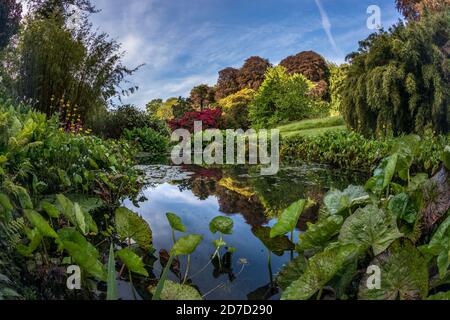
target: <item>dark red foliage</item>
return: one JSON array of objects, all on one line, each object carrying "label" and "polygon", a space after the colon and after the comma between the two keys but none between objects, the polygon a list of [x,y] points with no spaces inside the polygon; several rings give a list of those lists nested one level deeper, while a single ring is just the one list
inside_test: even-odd
[{"label": "dark red foliage", "polygon": [[176,119],[169,121],[169,125],[172,131],[179,129],[186,129],[193,133],[194,131],[194,122],[201,121],[203,130],[208,129],[221,129],[225,128],[224,123],[222,116],[222,108],[217,108],[215,109],[206,109],[202,111],[190,112],[186,113],[181,119]]}]

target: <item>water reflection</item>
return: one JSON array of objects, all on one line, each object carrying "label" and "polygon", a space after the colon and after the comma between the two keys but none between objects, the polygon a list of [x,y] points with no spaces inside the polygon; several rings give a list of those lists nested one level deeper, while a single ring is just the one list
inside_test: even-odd
[{"label": "water reflection", "polygon": [[[235,167],[226,169],[191,167],[176,168],[170,167],[147,167],[149,178],[153,175],[151,170],[158,170],[158,181],[148,181],[149,185],[143,191],[146,201],[136,207],[128,200],[125,205],[142,215],[149,223],[153,231],[153,243],[160,261],[154,264],[155,268],[164,266],[168,259],[167,251],[171,249],[172,243],[170,227],[166,219],[166,212],[175,212],[181,217],[189,233],[204,234],[204,240],[191,259],[191,272],[188,282],[197,288],[206,299],[277,299],[281,295],[274,281],[274,277],[285,263],[291,259],[293,246],[289,239],[275,242],[266,239],[268,228],[273,225],[278,214],[293,202],[301,198],[310,198],[320,203],[324,195],[331,187],[343,189],[349,184],[360,184],[365,178],[352,173],[348,174],[331,170],[324,166],[304,166],[282,168],[277,176],[260,177],[258,168]],[[214,251],[213,237],[208,228],[209,222],[218,215],[227,215],[234,220],[234,233],[224,238],[228,245],[237,249],[236,253],[228,253],[212,260],[210,259]],[[306,222],[315,220],[318,205],[304,214],[294,235],[297,240],[298,233],[306,230]],[[184,275],[186,261],[182,258],[172,266],[171,279],[177,281]],[[169,172],[164,179],[163,170]],[[155,270],[155,274],[159,275],[160,270]]]}]

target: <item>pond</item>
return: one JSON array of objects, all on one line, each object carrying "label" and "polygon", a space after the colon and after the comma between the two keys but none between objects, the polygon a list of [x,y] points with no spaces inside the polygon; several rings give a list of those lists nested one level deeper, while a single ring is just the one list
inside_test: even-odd
[{"label": "pond", "polygon": [[[297,165],[282,167],[276,176],[260,176],[258,168],[235,167],[229,168],[216,168],[160,166],[143,166],[139,168],[146,173],[146,186],[143,191],[144,200],[138,203],[127,201],[123,204],[141,215],[150,225],[153,232],[153,243],[158,261],[154,261],[154,274],[159,277],[162,270],[161,261],[166,262],[165,258],[173,245],[170,227],[166,217],[166,212],[173,212],[180,216],[189,234],[203,234],[204,239],[191,258],[189,283],[200,291],[204,299],[218,300],[279,299],[280,291],[273,283],[274,278],[284,264],[288,263],[295,253],[289,251],[271,255],[269,264],[268,251],[264,245],[255,235],[265,227],[274,225],[277,217],[288,205],[302,198],[314,200],[317,204],[302,215],[294,235],[296,243],[299,232],[305,232],[307,227],[306,223],[315,220],[319,206],[326,192],[332,188],[344,189],[350,184],[362,184],[367,177],[360,173],[338,171],[322,165]],[[212,241],[219,237],[209,232],[209,222],[218,215],[228,216],[234,220],[233,234],[224,236],[227,245],[236,248],[236,252],[222,255],[221,263],[216,259],[211,262],[211,257],[215,249]],[[179,282],[185,270],[186,262],[183,256],[174,266],[169,278]]]}]

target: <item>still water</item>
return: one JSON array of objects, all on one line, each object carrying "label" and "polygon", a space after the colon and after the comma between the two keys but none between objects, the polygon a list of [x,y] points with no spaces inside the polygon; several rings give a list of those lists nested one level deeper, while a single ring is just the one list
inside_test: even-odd
[{"label": "still water", "polygon": [[[125,206],[141,215],[150,225],[153,232],[153,243],[158,259],[154,264],[154,274],[159,277],[162,269],[161,261],[172,246],[171,230],[166,217],[166,212],[173,212],[180,216],[189,233],[204,235],[204,239],[191,258],[190,284],[198,289],[204,298],[213,300],[230,299],[279,299],[281,293],[272,281],[285,263],[289,262],[293,253],[289,251],[273,253],[268,264],[268,250],[255,235],[262,228],[273,226],[279,213],[292,203],[302,198],[311,198],[319,204],[315,207],[310,209],[303,215],[295,233],[295,243],[299,233],[306,230],[306,223],[315,219],[319,205],[325,193],[332,188],[343,189],[350,184],[362,184],[366,177],[355,172],[338,171],[322,165],[297,165],[299,166],[282,167],[276,176],[260,177],[258,168],[235,167],[231,168],[213,168],[158,166],[144,166],[140,168],[147,174],[147,184],[143,191],[144,200],[135,205],[130,201],[125,201]],[[233,254],[222,253],[222,263],[210,259],[215,249],[211,242],[219,237],[210,233],[209,222],[219,214],[232,218],[234,222],[233,234],[223,236],[228,245],[237,249]],[[186,261],[182,257],[169,276],[174,281],[179,281],[185,271]],[[178,237],[183,235],[177,232]]]}]

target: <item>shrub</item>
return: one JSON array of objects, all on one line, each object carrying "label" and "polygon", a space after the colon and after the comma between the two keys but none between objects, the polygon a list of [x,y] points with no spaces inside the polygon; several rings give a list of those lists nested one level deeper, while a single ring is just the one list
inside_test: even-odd
[{"label": "shrub", "polygon": [[176,119],[169,122],[169,126],[173,131],[179,129],[186,129],[193,134],[194,130],[194,122],[201,121],[203,130],[210,129],[225,129],[225,125],[224,120],[222,116],[222,108],[217,108],[215,109],[207,109],[202,111],[194,112],[189,112],[184,115],[181,119]]},{"label": "shrub", "polygon": [[[343,131],[331,131],[321,135],[315,136],[304,136],[298,135],[290,136],[282,140],[281,147],[281,157],[288,161],[299,160],[323,163],[329,164],[340,168],[351,169],[359,169],[365,171],[370,171],[378,164],[380,160],[388,155],[399,139],[367,139],[362,135],[355,132]],[[435,136],[432,132],[428,132],[421,139],[419,148],[413,168],[417,171],[425,171],[430,173],[435,170],[440,162],[441,153],[443,148],[450,143],[450,136]]]},{"label": "shrub", "polygon": [[142,128],[146,127],[151,128],[164,136],[168,136],[169,134],[166,123],[145,112],[140,110],[134,106],[130,105],[124,105],[112,111],[106,111],[94,117],[87,125],[87,127],[92,129],[95,134],[108,138],[117,139],[121,137],[125,129],[131,130],[135,128]]},{"label": "shrub", "polygon": [[244,89],[223,99],[219,100],[219,106],[223,108],[225,118],[228,128],[241,129],[248,129],[249,125],[249,106],[253,100],[255,95],[255,91],[251,89]]},{"label": "shrub", "polygon": [[307,95],[313,87],[313,84],[302,75],[298,74],[289,75],[284,67],[278,66],[267,71],[265,80],[258,90],[249,110],[249,117],[253,128],[262,128],[273,127],[279,124],[300,120],[307,118],[313,113],[313,106],[312,99]]},{"label": "shrub", "polygon": [[160,158],[165,155],[168,150],[169,142],[168,138],[162,135],[156,131],[150,128],[145,127],[143,128],[136,128],[131,130],[125,129],[123,136],[127,141],[131,141],[137,143],[141,150],[145,152],[150,154],[151,160],[155,160]]}]

